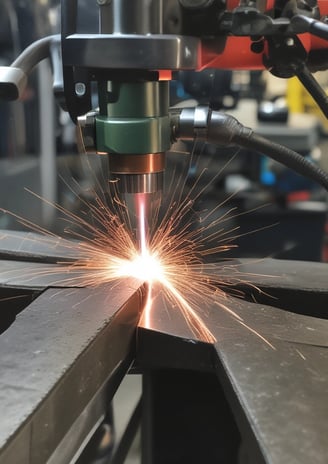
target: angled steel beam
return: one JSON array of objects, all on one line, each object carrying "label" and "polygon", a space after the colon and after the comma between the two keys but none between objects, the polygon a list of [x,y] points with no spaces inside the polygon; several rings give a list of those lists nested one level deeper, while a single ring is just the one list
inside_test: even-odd
[{"label": "angled steel beam", "polygon": [[[218,396],[222,387],[242,437],[247,445],[252,463],[280,464],[284,462],[302,464],[310,463],[325,464],[328,456],[327,431],[328,403],[328,319],[316,315],[316,291],[310,292],[311,282],[320,294],[320,306],[324,298],[326,309],[328,304],[328,291],[327,266],[319,263],[314,266],[296,262],[286,263],[286,269],[282,260],[275,263],[269,262],[266,269],[270,274],[290,276],[279,280],[262,277],[266,287],[271,281],[271,288],[279,288],[279,284],[285,289],[283,295],[290,293],[295,296],[300,290],[301,300],[306,288],[311,295],[311,308],[315,316],[297,314],[294,307],[288,311],[288,303],[278,302],[284,309],[274,307],[276,299],[271,298],[271,306],[232,298],[223,302],[243,320],[239,321],[217,305],[219,298],[213,296],[213,304],[203,319],[218,340],[215,344],[205,344],[196,338],[179,312],[159,297],[155,302],[148,327],[140,323],[138,332],[137,364],[139,368],[150,373],[162,370],[187,370],[199,373],[215,373],[219,381]],[[261,279],[259,275],[252,280],[261,288]],[[248,263],[248,271],[256,269]],[[203,399],[195,397],[193,401],[198,402]],[[192,379],[188,382],[192,389]],[[163,399],[167,389],[163,389]],[[171,446],[166,439],[166,447]]]},{"label": "angled steel beam", "polygon": [[121,379],[126,372],[134,356],[135,330],[141,309],[142,293],[139,282],[130,279],[125,284],[107,285],[98,288],[62,289],[48,289],[18,315],[16,320],[0,337],[0,398],[1,410],[0,433],[0,464],[39,464],[47,462],[69,462],[94,426],[98,424]]}]

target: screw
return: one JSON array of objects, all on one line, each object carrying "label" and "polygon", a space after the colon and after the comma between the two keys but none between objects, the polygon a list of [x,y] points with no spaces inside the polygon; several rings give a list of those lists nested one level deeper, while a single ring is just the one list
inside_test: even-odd
[{"label": "screw", "polygon": [[295,42],[293,38],[291,37],[290,37],[286,39],[285,44],[289,47],[291,47],[295,45]]},{"label": "screw", "polygon": [[86,91],[86,85],[82,82],[77,82],[75,85],[75,92],[78,97],[81,97],[85,95]]}]

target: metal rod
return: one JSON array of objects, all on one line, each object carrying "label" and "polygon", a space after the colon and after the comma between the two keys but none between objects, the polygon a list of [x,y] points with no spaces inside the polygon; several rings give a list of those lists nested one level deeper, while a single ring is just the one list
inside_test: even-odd
[{"label": "metal rod", "polygon": [[141,0],[134,0],[132,3],[131,0],[114,0],[114,28],[112,32],[122,34],[146,34],[150,32],[150,12],[149,1]]},{"label": "metal rod", "polygon": [[62,39],[70,35],[75,33],[77,28],[77,0],[61,0],[61,27]]},{"label": "metal rod", "polygon": [[51,35],[38,40],[34,42],[23,51],[15,60],[10,66],[14,68],[18,68],[26,74],[29,74],[36,65],[41,61],[49,57],[50,53],[49,49],[51,44],[54,40],[58,40],[58,35]]},{"label": "metal rod", "polygon": [[56,216],[56,211],[55,204],[57,200],[57,173],[56,152],[55,121],[54,117],[55,113],[55,104],[52,89],[52,78],[49,60],[40,62],[38,67],[39,89],[40,133],[40,163],[41,193],[42,197],[45,201],[42,202],[42,217],[44,226],[48,227],[52,225]]},{"label": "metal rod", "polygon": [[296,70],[296,75],[299,80],[315,101],[321,110],[324,116],[328,119],[328,97],[325,91],[317,81],[306,66],[302,66],[301,68]]}]

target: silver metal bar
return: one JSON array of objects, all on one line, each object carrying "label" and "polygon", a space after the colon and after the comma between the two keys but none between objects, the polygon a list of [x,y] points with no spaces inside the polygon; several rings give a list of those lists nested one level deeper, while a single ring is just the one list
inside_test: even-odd
[{"label": "silver metal bar", "polygon": [[38,64],[39,90],[39,107],[40,119],[39,123],[40,131],[40,166],[41,188],[41,195],[44,200],[42,204],[43,225],[47,227],[51,226],[54,222],[56,215],[56,210],[54,206],[57,200],[57,175],[56,152],[55,121],[55,104],[52,89],[52,79],[49,60],[44,60]]},{"label": "silver metal bar", "polygon": [[[134,280],[129,280],[122,284],[108,285],[91,289],[48,289],[24,310],[15,321],[0,337],[0,407],[2,418],[0,422],[0,464],[42,464],[53,461],[52,456],[66,456],[56,461],[63,463],[73,458],[77,451],[69,444],[68,435],[74,433],[72,444],[81,444],[90,430],[101,416],[101,406],[111,399],[119,382],[128,369],[134,354],[134,341],[135,329],[141,310],[142,294],[139,283]],[[83,416],[88,419],[87,424],[83,421]]]},{"label": "silver metal bar", "polygon": [[[328,452],[327,440],[328,390],[328,322],[327,317],[328,289],[327,264],[276,261],[272,260],[257,265],[249,260],[240,269],[251,274],[248,280],[260,288],[262,279],[269,294],[271,287],[275,296],[280,286],[279,300],[268,297],[265,305],[233,298],[225,299],[213,295],[213,303],[203,319],[218,341],[214,344],[202,343],[195,335],[179,310],[158,298],[154,303],[148,326],[139,323],[137,365],[141,370],[158,369],[187,369],[191,371],[215,373],[229,403],[243,440],[250,453],[250,462],[264,462],[270,464],[279,464],[283,462],[303,464],[309,463],[326,464]],[[324,314],[317,316],[317,305],[325,308]],[[306,304],[313,316],[306,315]],[[236,316],[225,310],[224,306],[228,307]],[[169,449],[170,444],[166,441],[165,446]],[[201,316],[204,310],[198,307]],[[266,274],[261,278],[262,271]]]}]

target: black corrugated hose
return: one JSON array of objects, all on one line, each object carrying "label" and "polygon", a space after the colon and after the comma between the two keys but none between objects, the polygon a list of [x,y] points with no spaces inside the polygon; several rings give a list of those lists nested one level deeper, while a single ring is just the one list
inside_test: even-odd
[{"label": "black corrugated hose", "polygon": [[325,40],[328,40],[328,25],[322,21],[309,17],[302,15],[296,15],[291,18],[291,27],[293,32],[297,34],[300,33],[309,32],[309,33]]},{"label": "black corrugated hose", "polygon": [[237,145],[241,147],[253,150],[269,157],[298,173],[318,183],[328,191],[328,174],[319,167],[298,153],[282,145],[272,142],[253,132],[253,130],[244,126],[231,116],[222,113],[212,112],[209,119],[208,134],[207,142],[219,143],[223,143],[231,145]]},{"label": "black corrugated hose", "polygon": [[238,146],[252,150],[269,157],[291,169],[299,174],[312,180],[321,185],[324,189],[328,191],[328,174],[319,167],[298,153],[282,145],[272,142],[253,132],[253,130],[244,126],[235,118],[225,113],[211,110],[207,107],[198,107],[194,108],[171,109],[171,123],[173,140],[190,140],[194,139],[203,140],[216,145],[233,146]]},{"label": "black corrugated hose", "polygon": [[328,97],[326,93],[310,72],[306,66],[302,66],[302,68],[296,70],[296,75],[297,77],[304,87],[310,94],[320,108],[325,117],[328,118]]}]

